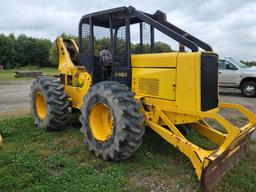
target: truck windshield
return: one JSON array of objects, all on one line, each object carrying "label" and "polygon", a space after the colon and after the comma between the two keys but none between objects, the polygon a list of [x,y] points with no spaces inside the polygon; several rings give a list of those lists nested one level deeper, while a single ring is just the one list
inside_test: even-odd
[{"label": "truck windshield", "polygon": [[232,58],[229,58],[229,60],[238,66],[238,67],[242,68],[246,68],[250,67]]}]

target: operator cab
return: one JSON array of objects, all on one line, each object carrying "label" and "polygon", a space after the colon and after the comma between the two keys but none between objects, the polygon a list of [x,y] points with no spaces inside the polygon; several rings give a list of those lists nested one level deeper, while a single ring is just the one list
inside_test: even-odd
[{"label": "operator cab", "polygon": [[[81,18],[79,25],[79,44],[80,60],[92,77],[93,84],[106,80],[110,80],[117,81],[131,88],[131,77],[132,79],[131,68],[132,52],[139,54],[144,54],[157,53],[155,38],[155,30],[157,30],[173,40],[179,43],[180,52],[185,52],[185,47],[189,49],[193,52],[198,52],[199,48],[212,53],[212,48],[207,44],[170,23],[166,19],[166,14],[160,11],[157,11],[153,14],[145,13],[141,11],[137,10],[133,7],[129,6],[130,7],[121,7],[107,10],[86,15]],[[131,43],[130,26],[134,24],[139,24],[139,30],[137,35],[139,38],[139,43],[137,46],[135,51],[131,49]]]}]

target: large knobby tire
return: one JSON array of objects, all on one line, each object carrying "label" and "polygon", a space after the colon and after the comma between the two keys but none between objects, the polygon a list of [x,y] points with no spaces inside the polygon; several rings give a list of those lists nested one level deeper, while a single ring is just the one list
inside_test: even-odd
[{"label": "large knobby tire", "polygon": [[252,81],[248,81],[243,83],[242,82],[241,88],[241,92],[243,96],[248,97],[256,97],[256,82]]},{"label": "large knobby tire", "polygon": [[39,129],[48,130],[61,130],[66,122],[69,112],[69,102],[66,95],[64,91],[64,87],[59,80],[53,77],[44,76],[40,76],[34,81],[31,87],[31,95],[30,93],[31,101],[31,110],[33,118],[34,118],[35,124]]},{"label": "large knobby tire", "polygon": [[83,104],[81,107],[82,114],[80,119],[82,124],[81,130],[85,135],[85,140],[89,147],[90,151],[94,152],[96,156],[106,160],[120,161],[129,157],[138,149],[142,142],[142,138],[145,132],[144,121],[144,117],[140,111],[140,105],[134,98],[134,94],[128,90],[127,86],[114,81],[103,81],[92,86],[86,95],[85,95]]}]

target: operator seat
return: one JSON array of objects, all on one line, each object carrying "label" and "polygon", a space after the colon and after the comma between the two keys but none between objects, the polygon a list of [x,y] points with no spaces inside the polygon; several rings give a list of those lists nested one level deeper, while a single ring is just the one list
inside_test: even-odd
[{"label": "operator seat", "polygon": [[101,66],[100,65],[101,71],[101,76],[102,80],[110,80],[111,78],[111,72],[113,61],[112,55],[110,51],[106,49],[103,49],[103,50],[99,52],[100,62],[99,62]]}]

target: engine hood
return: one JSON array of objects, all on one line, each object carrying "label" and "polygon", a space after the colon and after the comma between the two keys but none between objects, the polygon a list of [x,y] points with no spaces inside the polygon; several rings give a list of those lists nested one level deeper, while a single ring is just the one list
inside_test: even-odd
[{"label": "engine hood", "polygon": [[250,67],[242,70],[245,72],[249,72],[256,73],[256,66],[254,66]]}]

